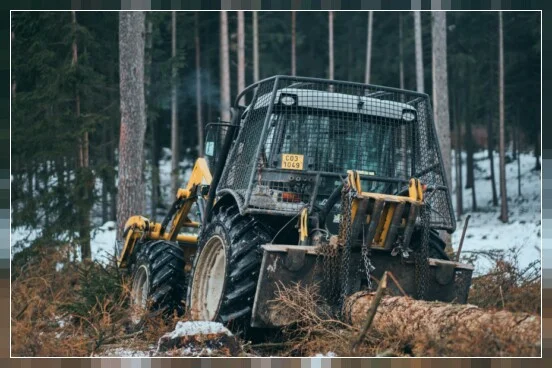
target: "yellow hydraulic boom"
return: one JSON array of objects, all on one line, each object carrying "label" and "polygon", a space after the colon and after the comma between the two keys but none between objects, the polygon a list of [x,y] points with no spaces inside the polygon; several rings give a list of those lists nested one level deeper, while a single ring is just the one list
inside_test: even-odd
[{"label": "yellow hydraulic boom", "polygon": [[197,245],[197,236],[188,234],[180,234],[181,228],[195,228],[199,227],[199,223],[190,220],[188,216],[192,206],[196,202],[199,197],[205,198],[207,191],[203,190],[211,184],[212,177],[205,158],[198,158],[195,163],[191,176],[186,187],[178,190],[175,201],[165,219],[160,223],[152,221],[145,217],[141,216],[133,216],[129,218],[125,224],[123,233],[124,243],[121,254],[118,260],[119,267],[124,268],[127,266],[128,257],[133,251],[134,247],[139,240],[161,240],[176,241],[193,245]]}]

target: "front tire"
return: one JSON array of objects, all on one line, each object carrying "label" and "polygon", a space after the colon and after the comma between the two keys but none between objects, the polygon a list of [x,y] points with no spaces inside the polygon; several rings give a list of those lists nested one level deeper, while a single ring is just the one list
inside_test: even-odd
[{"label": "front tire", "polygon": [[149,311],[159,312],[167,317],[174,313],[183,314],[183,302],[186,286],[184,268],[185,263],[183,250],[176,243],[162,240],[140,243],[137,251],[135,261],[132,267],[131,312],[131,319],[134,324],[140,324]]},{"label": "front tire", "polygon": [[188,291],[187,304],[192,320],[205,320],[221,322],[235,330],[239,329],[247,330],[249,326],[253,303],[259,274],[262,255],[261,245],[270,241],[270,231],[255,218],[250,216],[241,216],[236,205],[219,209],[214,215],[212,220],[206,227],[201,237],[200,247],[194,261]]}]

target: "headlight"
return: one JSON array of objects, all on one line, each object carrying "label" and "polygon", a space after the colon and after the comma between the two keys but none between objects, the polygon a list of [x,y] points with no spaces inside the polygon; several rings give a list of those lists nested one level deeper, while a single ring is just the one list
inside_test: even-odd
[{"label": "headlight", "polygon": [[288,106],[294,105],[296,102],[296,98],[290,95],[282,95],[280,99],[280,102],[285,105]]},{"label": "headlight", "polygon": [[413,121],[416,117],[415,113],[411,111],[405,111],[404,113],[403,111],[402,119],[405,121],[409,122]]}]

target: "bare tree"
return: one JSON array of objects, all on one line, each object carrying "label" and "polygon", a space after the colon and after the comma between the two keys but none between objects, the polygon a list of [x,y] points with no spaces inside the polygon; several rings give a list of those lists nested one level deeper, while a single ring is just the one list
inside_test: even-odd
[{"label": "bare tree", "polygon": [[245,39],[244,32],[244,11],[237,11],[237,36],[238,46],[237,50],[238,62],[237,68],[238,84],[238,94],[245,89],[245,47],[244,43]]},{"label": "bare tree", "polygon": [[171,150],[172,154],[171,167],[171,193],[176,194],[179,187],[179,138],[178,115],[178,93],[177,88],[178,72],[176,58],[177,60],[177,50],[176,46],[177,42],[177,25],[176,12],[172,11],[171,31],[171,55],[172,59],[171,90]]},{"label": "bare tree", "polygon": [[144,154],[143,149],[146,125],[145,108],[144,83],[145,16],[144,12],[120,12],[119,17],[119,62],[120,84],[120,109],[121,121],[119,147],[118,187],[117,210],[118,236],[120,240],[125,221],[132,215],[143,213],[144,205],[144,192],[143,169]]},{"label": "bare tree", "polygon": [[505,139],[504,116],[504,69],[503,23],[502,12],[498,12],[499,20],[498,30],[499,36],[499,155],[500,169],[499,176],[501,200],[501,213],[500,218],[502,222],[507,223],[508,221],[508,211],[505,162]]},{"label": "bare tree", "polygon": [[194,39],[195,43],[195,48],[196,78],[196,107],[197,123],[198,145],[198,155],[202,158],[204,154],[203,149],[203,119],[202,115],[201,78],[201,59],[199,23],[199,13],[195,11],[194,21],[195,35]]},{"label": "bare tree", "polygon": [[[488,104],[488,113],[487,134],[488,138],[487,141],[488,155],[490,166],[490,174],[492,190],[492,200],[493,206],[498,206],[498,200],[496,186],[496,178],[494,164],[494,158],[495,138],[493,124],[494,126],[494,118],[495,116],[493,112],[495,111],[494,99],[489,99]],[[495,76],[494,62],[490,62],[490,75]],[[492,90],[492,84],[489,84],[489,94]],[[490,47],[492,46],[492,42],[490,42]]]},{"label": "bare tree", "polygon": [[404,67],[403,46],[403,20],[402,13],[399,13],[399,67],[399,76],[400,80],[399,81],[400,89],[404,89]]},{"label": "bare tree", "polygon": [[[79,203],[79,238],[82,260],[91,258],[90,233],[90,207],[87,202],[91,200],[93,186],[92,179],[88,174],[89,162],[89,143],[88,132],[85,130],[79,140],[79,156],[78,175],[83,182],[81,197]],[[76,12],[72,10],[72,30],[73,34],[72,49],[72,62],[71,64],[74,69],[78,68],[77,22]],[[78,84],[75,84],[74,94],[75,96],[75,117],[77,121],[81,118],[81,112],[79,88]]]},{"label": "bare tree", "polygon": [[220,14],[220,83],[220,115],[222,121],[230,121],[230,76],[229,55],[228,32],[228,16],[226,11],[221,11]]},{"label": "bare tree", "polygon": [[291,73],[294,77],[296,74],[296,12],[292,10],[291,15]]},{"label": "bare tree", "polygon": [[368,14],[367,31],[367,45],[366,58],[365,79],[365,83],[368,84],[370,83],[371,65],[372,38],[373,18],[373,12],[369,10]]},{"label": "bare tree", "polygon": [[252,22],[253,24],[253,77],[255,83],[259,80],[259,55],[258,50],[259,46],[258,35],[258,12],[254,11],[252,12],[253,18]]},{"label": "bare tree", "polygon": [[422,34],[421,15],[419,11],[414,11],[414,21],[415,43],[415,49],[416,71],[416,81],[417,91],[422,93],[425,91],[424,82],[423,51],[422,46]]},{"label": "bare tree", "polygon": [[328,75],[330,80],[334,80],[334,49],[333,26],[333,20],[334,16],[333,11],[329,11],[328,14],[328,30],[329,30],[328,34],[329,56],[329,70]]},{"label": "bare tree", "polygon": [[[447,41],[446,12],[434,12],[432,15],[432,58],[433,95],[434,115],[436,124],[436,128],[443,159],[443,163],[447,185],[450,189],[451,181],[451,142],[448,91],[447,56]],[[443,231],[440,234],[450,248],[451,241],[450,234]]]},{"label": "bare tree", "polygon": [[446,24],[446,12],[435,12],[431,14],[433,19],[432,26],[432,51],[433,93],[434,114],[439,142],[441,148],[448,186],[451,182],[451,146],[450,127],[448,97],[447,53]]},{"label": "bare tree", "polygon": [[151,81],[151,67],[153,55],[152,44],[152,39],[153,25],[151,20],[147,15],[146,26],[145,51],[144,83],[145,93],[145,103],[146,119],[150,135],[151,165],[151,186],[152,186],[150,202],[151,212],[152,218],[155,219],[157,207],[159,203],[160,193],[159,182],[160,184],[158,160],[159,162],[157,135],[157,129],[155,121],[148,116],[148,102],[150,97]]}]

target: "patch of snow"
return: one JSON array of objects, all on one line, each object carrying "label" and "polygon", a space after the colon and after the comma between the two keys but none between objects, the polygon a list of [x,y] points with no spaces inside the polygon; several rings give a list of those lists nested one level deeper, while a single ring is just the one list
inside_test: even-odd
[{"label": "patch of snow", "polygon": [[[519,265],[522,269],[541,258],[541,171],[533,171],[535,160],[533,153],[520,153],[521,196],[518,195],[517,160],[506,165],[506,172],[509,218],[509,222],[505,224],[499,220],[500,212],[499,163],[498,152],[493,154],[498,206],[492,206],[492,189],[490,177],[490,161],[487,155],[487,151],[481,151],[474,154],[475,191],[477,206],[477,211],[472,211],[472,189],[465,189],[465,183],[467,175],[466,156],[462,151],[463,206],[464,214],[457,224],[457,229],[452,236],[452,244],[455,249],[459,244],[466,215],[471,215],[463,246],[462,253],[466,253],[499,249],[504,251],[515,249],[519,252],[518,257]],[[475,265],[475,274],[485,273],[491,265],[491,261],[480,258]],[[452,167],[453,205],[456,206],[455,157],[453,153]]]},{"label": "patch of snow", "polygon": [[40,229],[31,229],[24,227],[17,227],[11,229],[11,256],[13,259],[13,255],[26,248],[30,245],[33,241],[41,236],[42,230]]},{"label": "patch of snow", "polygon": [[107,264],[112,258],[115,253],[115,245],[117,229],[115,221],[109,221],[91,232],[91,251],[92,259],[97,261],[103,264]]},{"label": "patch of snow", "polygon": [[337,356],[334,352],[330,351],[325,354],[319,353],[315,354],[314,357],[335,357]]},{"label": "patch of snow", "polygon": [[119,347],[120,348],[115,348],[106,350],[100,354],[94,356],[102,357],[100,356],[113,357],[147,357],[151,356],[149,351],[145,351],[135,350],[129,348],[125,348]]},{"label": "patch of snow", "polygon": [[221,323],[208,321],[185,321],[187,322],[178,321],[173,331],[165,335],[166,336],[172,339],[183,336],[201,335],[212,334],[223,334],[228,336],[232,336],[232,333],[225,327]]}]

